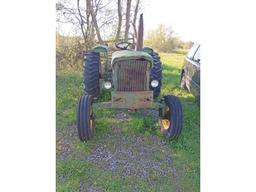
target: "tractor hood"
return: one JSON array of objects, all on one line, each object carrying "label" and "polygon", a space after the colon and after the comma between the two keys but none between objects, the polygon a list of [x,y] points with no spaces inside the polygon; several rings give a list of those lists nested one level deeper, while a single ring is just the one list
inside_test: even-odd
[{"label": "tractor hood", "polygon": [[143,51],[126,50],[120,50],[122,51],[117,51],[112,54],[112,62],[111,60],[112,65],[118,61],[126,60],[139,59],[144,59],[150,62],[152,67],[153,62],[153,58],[147,53]]}]

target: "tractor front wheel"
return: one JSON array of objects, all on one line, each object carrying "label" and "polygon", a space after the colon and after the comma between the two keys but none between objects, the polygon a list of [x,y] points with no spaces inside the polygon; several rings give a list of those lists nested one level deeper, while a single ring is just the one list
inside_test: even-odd
[{"label": "tractor front wheel", "polygon": [[161,132],[163,132],[168,138],[173,139],[177,138],[180,134],[182,129],[183,123],[183,115],[181,103],[179,99],[177,97],[173,96],[166,96],[164,97],[165,101],[165,105],[167,105],[162,109],[160,121],[161,128]]},{"label": "tractor front wheel", "polygon": [[94,114],[92,108],[92,103],[93,97],[90,95],[84,95],[80,97],[78,105],[77,116],[77,124],[79,139],[82,141],[86,141],[90,139],[93,135],[95,131]]}]

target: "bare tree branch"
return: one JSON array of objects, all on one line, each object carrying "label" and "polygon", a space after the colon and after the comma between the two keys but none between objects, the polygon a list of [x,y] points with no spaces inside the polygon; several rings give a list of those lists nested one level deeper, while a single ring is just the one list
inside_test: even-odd
[{"label": "bare tree branch", "polygon": [[77,7],[79,15],[81,20],[80,25],[83,37],[84,41],[84,45],[86,46],[87,37],[84,30],[84,22],[80,9],[80,5],[79,7],[80,0],[77,0]]}]

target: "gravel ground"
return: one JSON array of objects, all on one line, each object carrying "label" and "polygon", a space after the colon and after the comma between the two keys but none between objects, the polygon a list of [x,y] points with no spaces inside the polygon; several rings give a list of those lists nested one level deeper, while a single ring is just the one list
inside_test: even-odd
[{"label": "gravel ground", "polygon": [[[155,177],[160,178],[170,178],[170,182],[175,188],[177,192],[180,191],[177,177],[177,172],[174,166],[170,149],[165,142],[161,140],[158,136],[138,134],[134,135],[122,135],[122,123],[129,122],[131,118],[130,114],[125,112],[118,112],[113,116],[119,121],[111,126],[111,130],[99,136],[100,137],[92,146],[89,153],[81,151],[79,154],[75,148],[76,143],[80,142],[77,135],[76,125],[72,125],[66,129],[58,129],[56,134],[57,138],[56,142],[57,150],[56,160],[78,159],[84,161],[92,162],[97,168],[118,173],[120,177],[124,179],[131,176],[136,176],[141,178],[146,181],[150,185],[155,185],[159,180],[154,179]],[[87,191],[99,191],[92,187],[85,187],[82,183],[80,186],[80,191],[86,190]],[[145,115],[151,114],[155,119],[157,116],[157,112],[153,110],[145,112],[147,110],[140,112]],[[57,174],[57,179],[65,180],[65,176],[61,176]]]}]

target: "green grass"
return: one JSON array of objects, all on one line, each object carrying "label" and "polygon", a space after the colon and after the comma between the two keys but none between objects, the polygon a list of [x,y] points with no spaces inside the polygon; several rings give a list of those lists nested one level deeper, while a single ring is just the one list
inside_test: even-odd
[{"label": "green grass", "polygon": [[[200,185],[200,108],[194,102],[194,97],[189,92],[179,89],[179,82],[180,72],[184,59],[184,54],[179,53],[160,54],[163,65],[163,81],[162,94],[176,95],[181,99],[183,108],[184,118],[184,124],[182,133],[178,140],[173,141],[169,141],[160,133],[158,123],[151,118],[139,113],[131,114],[131,120],[125,122],[119,123],[115,117],[117,110],[104,109],[95,111],[97,119],[96,120],[97,132],[93,139],[86,143],[79,142],[76,134],[73,134],[76,122],[76,108],[78,98],[83,94],[82,71],[65,71],[57,72],[57,99],[56,103],[57,149],[57,160],[56,164],[57,168],[57,191],[78,191],[82,188],[88,187],[102,191],[132,191],[136,185],[136,191],[174,191],[173,186],[167,182],[168,178],[160,178],[153,173],[150,175],[157,183],[152,186],[138,176],[130,176],[124,179],[117,170],[116,172],[101,169],[101,164],[95,164],[84,160],[84,158],[93,151],[94,147],[100,144],[114,150],[115,146],[114,140],[101,140],[105,134],[111,134],[111,126],[119,125],[122,136],[127,138],[128,142],[135,133],[145,139],[145,145],[153,145],[152,140],[148,139],[150,135],[155,135],[161,140],[168,142],[168,147],[172,156],[175,168],[177,172],[180,188],[183,191],[199,191]],[[162,158],[160,151],[152,158],[158,161]],[[67,155],[62,159],[59,157],[66,151]],[[105,99],[110,95],[104,94]]]},{"label": "green grass", "polygon": [[161,58],[164,65],[163,75],[164,79],[163,83],[164,85],[162,92],[164,94],[170,94],[178,96],[181,100],[183,109],[184,117],[184,123],[182,133],[178,140],[170,141],[170,146],[175,156],[175,162],[180,172],[186,176],[183,183],[185,191],[190,191],[193,189],[192,191],[199,191],[200,185],[200,110],[199,106],[194,103],[195,99],[193,95],[179,88],[179,80],[181,69],[183,65],[184,61],[184,55],[180,54],[161,54]]}]

